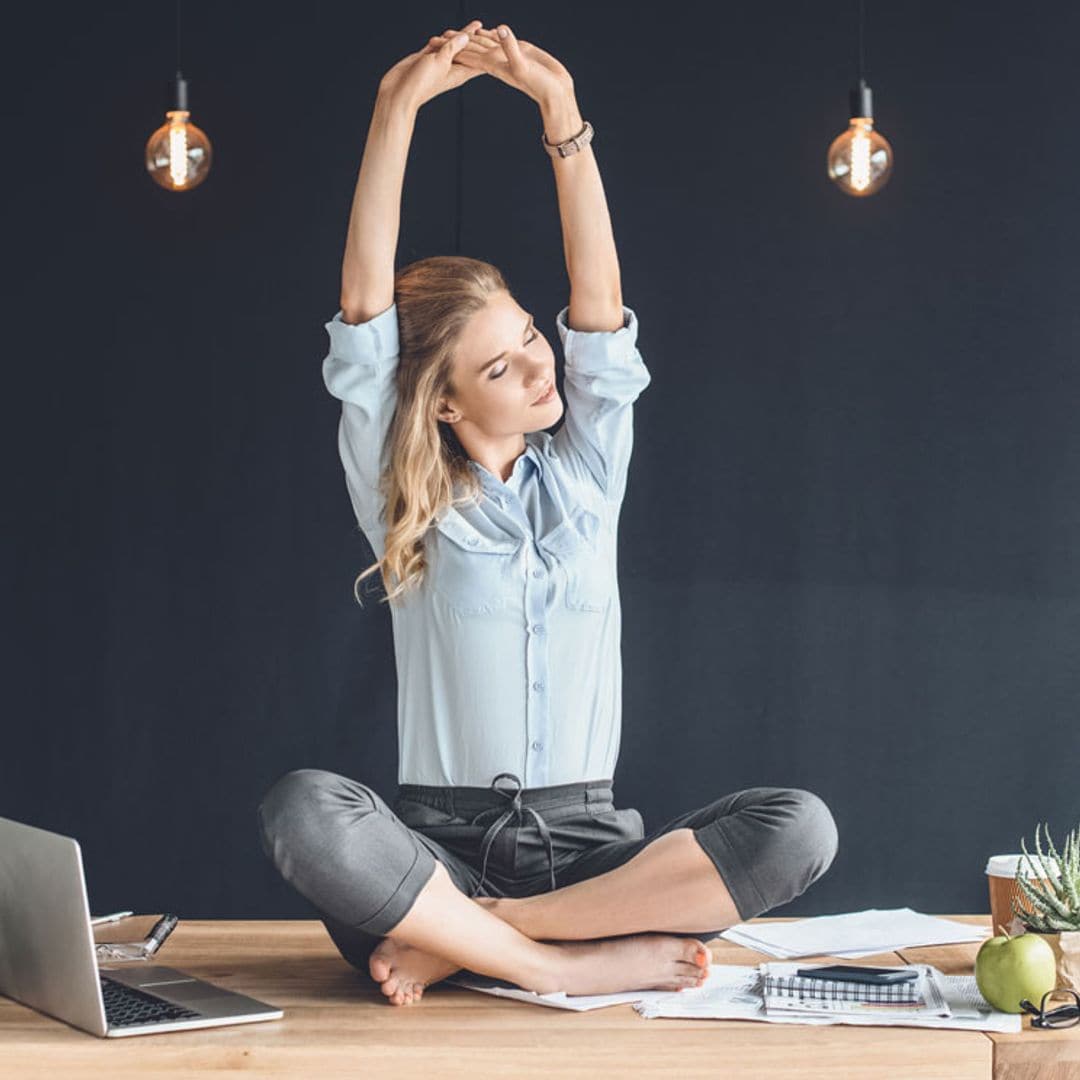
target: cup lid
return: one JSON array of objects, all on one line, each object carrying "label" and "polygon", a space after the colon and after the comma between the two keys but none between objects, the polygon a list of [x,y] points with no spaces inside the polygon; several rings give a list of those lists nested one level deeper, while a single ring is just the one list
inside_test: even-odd
[{"label": "cup lid", "polygon": [[[988,860],[985,873],[994,876],[1015,878],[1017,874],[1017,869],[1020,865],[1022,876],[1028,878],[1038,878],[1042,876],[1040,869],[1040,862],[1037,854],[1032,853],[1031,862],[1035,868],[1034,873],[1023,853],[992,855]],[[1057,876],[1059,869],[1059,862],[1051,856],[1045,856],[1045,860]]]}]

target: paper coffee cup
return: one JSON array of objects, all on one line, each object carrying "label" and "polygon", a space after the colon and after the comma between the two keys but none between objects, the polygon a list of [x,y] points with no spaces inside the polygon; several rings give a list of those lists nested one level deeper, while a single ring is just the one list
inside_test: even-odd
[{"label": "paper coffee cup", "polygon": [[[989,858],[985,871],[988,881],[993,935],[998,935],[1005,929],[1014,936],[1023,930],[1019,923],[1014,927],[1013,899],[1019,910],[1029,912],[1034,910],[1016,882],[1017,868],[1020,867],[1021,875],[1037,887],[1052,880],[1038,875],[1041,865],[1037,854],[1032,854],[1030,862],[1022,853],[994,855]],[[1046,855],[1046,861],[1056,875],[1059,871],[1058,861]]]}]

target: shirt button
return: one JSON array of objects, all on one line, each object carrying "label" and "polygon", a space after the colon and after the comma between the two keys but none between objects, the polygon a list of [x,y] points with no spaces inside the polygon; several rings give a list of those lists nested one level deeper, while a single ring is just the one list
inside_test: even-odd
[{"label": "shirt button", "polygon": [[543,744],[540,740],[535,740],[532,744],[532,749],[537,752],[543,748]]},{"label": "shirt button", "polygon": [[542,624],[535,624],[533,627],[533,632],[538,634],[543,633],[544,628]]},{"label": "shirt button", "polygon": [[532,685],[534,690],[540,691],[543,687],[543,683],[540,681],[535,681]]},{"label": "shirt button", "polygon": [[468,539],[468,543],[475,546],[478,542],[478,538],[472,537]]},{"label": "shirt button", "polygon": [[544,571],[540,569],[533,569],[533,576],[538,579],[544,575]]}]

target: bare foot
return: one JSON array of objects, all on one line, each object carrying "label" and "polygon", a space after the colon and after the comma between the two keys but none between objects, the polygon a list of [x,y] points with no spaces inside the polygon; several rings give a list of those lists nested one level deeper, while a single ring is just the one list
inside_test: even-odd
[{"label": "bare foot", "polygon": [[[541,994],[562,990],[569,994],[611,993],[647,989],[675,990],[701,985],[707,975],[711,956],[706,946],[699,940],[660,933],[644,933],[607,939],[547,942],[546,946],[557,951],[544,977],[530,988]],[[418,1002],[427,986],[446,978],[461,969],[452,961],[387,936],[372,952],[369,959],[369,971],[391,1004],[400,1005]],[[490,909],[496,908],[496,898],[472,898]]]},{"label": "bare foot", "polygon": [[643,933],[600,940],[558,941],[549,943],[564,955],[556,962],[553,979],[556,984],[536,988],[540,994],[560,990],[573,995],[611,993],[649,989],[672,990],[701,985],[707,974],[711,953],[700,940],[659,933]]},{"label": "bare foot", "polygon": [[[455,962],[386,936],[369,956],[369,970],[373,979],[380,983],[383,994],[395,1005],[412,1004],[420,1000],[426,987],[450,976],[461,968]],[[495,898],[473,897],[474,901],[490,909],[494,906]]]},{"label": "bare foot", "polygon": [[460,969],[456,963],[396,940],[387,936],[372,952],[369,959],[369,969],[373,979],[380,983],[383,994],[395,1005],[410,1004],[420,1000],[426,986],[445,978]]}]

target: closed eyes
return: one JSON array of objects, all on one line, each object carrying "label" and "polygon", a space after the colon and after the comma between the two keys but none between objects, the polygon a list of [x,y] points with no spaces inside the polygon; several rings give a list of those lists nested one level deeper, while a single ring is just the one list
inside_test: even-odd
[{"label": "closed eyes", "polygon": [[[492,380],[502,377],[508,369],[509,365],[505,365],[498,373],[493,373],[489,378]],[[533,335],[525,342],[526,345],[531,344],[539,335],[538,331],[534,331]]]}]

